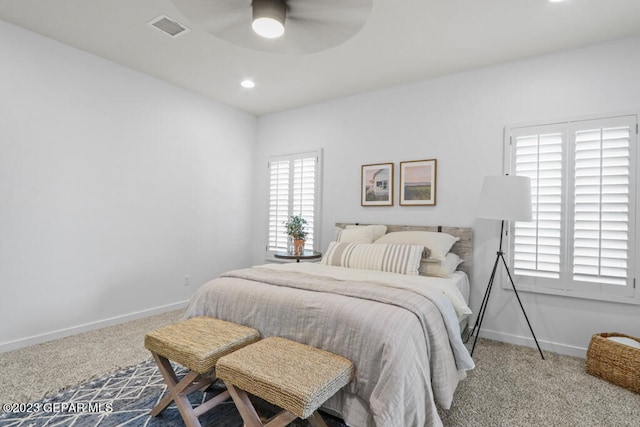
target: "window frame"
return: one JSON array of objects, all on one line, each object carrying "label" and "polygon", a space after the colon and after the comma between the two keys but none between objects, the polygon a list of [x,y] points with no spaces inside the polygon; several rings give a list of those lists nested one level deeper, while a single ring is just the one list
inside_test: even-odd
[{"label": "window frame", "polygon": [[[313,244],[312,251],[320,251],[321,221],[321,206],[322,184],[323,156],[323,148],[306,150],[294,152],[286,154],[269,156],[267,160],[267,184],[268,190],[266,196],[266,228],[265,260],[283,263],[282,259],[276,259],[273,255],[283,249],[272,249],[270,246],[270,223],[271,195],[270,182],[271,178],[270,167],[272,162],[288,160],[292,162],[289,167],[290,178],[293,176],[294,164],[295,160],[315,157],[316,163],[314,170],[314,199],[312,237]],[[287,218],[296,214],[293,210],[293,192],[292,190],[294,183],[291,179],[289,183],[288,206],[288,213]],[[309,249],[306,244],[304,249]]]},{"label": "window frame", "polygon": [[[560,277],[556,279],[515,274],[514,259],[515,222],[510,222],[506,232],[507,246],[507,261],[518,290],[536,293],[566,296],[603,301],[640,304],[640,291],[636,283],[637,247],[640,240],[637,224],[639,213],[637,205],[637,192],[640,187],[638,169],[639,164],[638,135],[638,115],[634,113],[616,115],[580,117],[572,119],[526,123],[507,126],[504,129],[504,169],[507,174],[515,173],[515,136],[535,133],[539,135],[544,132],[561,130],[563,141],[562,174],[562,197],[560,267]],[[629,124],[630,130],[629,223],[627,285],[611,285],[573,280],[573,244],[575,195],[573,191],[575,164],[575,135],[578,130],[583,130],[591,126],[603,128],[621,122]],[[503,289],[511,289],[510,284],[503,281]]]}]

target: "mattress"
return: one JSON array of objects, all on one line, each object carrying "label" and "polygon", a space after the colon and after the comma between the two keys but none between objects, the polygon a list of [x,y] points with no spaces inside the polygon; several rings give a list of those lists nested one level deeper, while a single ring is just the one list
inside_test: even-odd
[{"label": "mattress", "polygon": [[[463,271],[457,271],[452,274],[451,278],[455,287],[459,289],[468,307],[469,306],[470,290],[470,285],[468,277]],[[463,334],[468,325],[469,318],[472,310],[470,310],[462,316],[459,321],[459,327],[462,334]]]}]

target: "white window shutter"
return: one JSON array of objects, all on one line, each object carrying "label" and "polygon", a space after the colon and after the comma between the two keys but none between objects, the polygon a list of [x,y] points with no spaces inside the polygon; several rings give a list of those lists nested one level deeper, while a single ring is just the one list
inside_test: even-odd
[{"label": "white window shutter", "polygon": [[276,160],[269,163],[270,184],[269,189],[269,209],[268,232],[268,248],[271,250],[286,250],[287,246],[287,238],[285,231],[284,222],[289,218],[290,178],[290,160]]},{"label": "white window shutter", "polygon": [[313,237],[315,209],[316,177],[316,169],[317,159],[315,156],[296,159],[294,162],[293,173],[293,199],[292,214],[300,216],[307,221],[307,229],[309,233],[305,243],[305,248],[309,249],[313,248]]},{"label": "white window shutter", "polygon": [[613,301],[640,301],[635,289],[636,155],[638,127],[637,117],[633,115],[598,119],[578,120],[522,127],[508,128],[505,133],[509,156],[509,172],[530,177],[532,188],[533,221],[511,223],[510,257],[517,284],[527,290]]},{"label": "white window shutter", "polygon": [[563,181],[562,169],[563,161],[563,134],[555,132],[543,134],[527,134],[515,136],[515,174],[531,178],[533,218],[531,222],[516,222],[514,229],[514,246],[513,257],[515,274],[559,279],[561,259],[561,244]]},{"label": "white window shutter", "polygon": [[630,232],[630,218],[631,130],[628,126],[618,127],[583,129],[575,132],[574,219],[573,242],[573,280],[616,285],[627,285]]}]

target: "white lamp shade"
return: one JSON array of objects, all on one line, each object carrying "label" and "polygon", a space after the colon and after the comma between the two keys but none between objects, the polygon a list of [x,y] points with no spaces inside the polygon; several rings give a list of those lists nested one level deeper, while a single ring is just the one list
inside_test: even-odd
[{"label": "white lamp shade", "polygon": [[529,177],[506,175],[490,176],[485,177],[478,206],[477,217],[482,218],[504,220],[531,221],[532,217],[531,192],[531,185]]}]

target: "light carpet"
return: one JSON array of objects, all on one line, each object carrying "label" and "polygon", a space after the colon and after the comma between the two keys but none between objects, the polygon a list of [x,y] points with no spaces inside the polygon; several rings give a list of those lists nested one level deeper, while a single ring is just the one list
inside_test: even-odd
[{"label": "light carpet", "polygon": [[[533,426],[612,426],[640,426],[640,395],[587,374],[584,359],[545,352],[546,360],[541,360],[537,350],[483,339],[479,339],[474,355],[477,366],[459,386],[451,410],[439,412],[446,427]],[[149,354],[143,347],[143,337],[146,332],[179,319],[183,312],[176,311],[66,338],[0,355],[0,403],[38,401],[51,392],[69,388],[131,365],[135,365],[148,360]]]},{"label": "light carpet", "polygon": [[144,347],[144,336],[146,332],[166,325],[176,321],[182,317],[184,310],[176,310],[129,322],[71,336],[0,354],[0,403],[15,402],[32,402],[52,393],[136,364],[148,359],[150,353]]},{"label": "light carpet", "polygon": [[480,339],[474,353],[475,368],[456,390],[453,406],[449,411],[439,411],[445,426],[485,427],[490,426],[528,427],[535,426],[607,427],[640,426],[640,395],[585,373],[585,359],[544,352],[545,360],[541,359],[537,349],[513,345],[484,339]]}]

